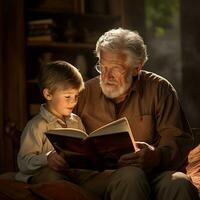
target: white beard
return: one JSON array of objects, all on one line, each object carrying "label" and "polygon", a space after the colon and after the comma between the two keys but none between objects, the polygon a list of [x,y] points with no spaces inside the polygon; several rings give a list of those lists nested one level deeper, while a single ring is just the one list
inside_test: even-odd
[{"label": "white beard", "polygon": [[111,98],[111,99],[119,97],[127,92],[131,86],[132,82],[132,74],[130,73],[128,73],[128,75],[125,80],[123,84],[124,85],[118,86],[118,85],[116,81],[112,81],[104,82],[102,80],[100,76],[100,86],[102,90],[102,91],[106,97]]}]

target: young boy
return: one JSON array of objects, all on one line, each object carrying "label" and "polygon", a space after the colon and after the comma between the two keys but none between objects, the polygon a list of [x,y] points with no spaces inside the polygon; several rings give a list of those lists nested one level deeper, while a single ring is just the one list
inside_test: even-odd
[{"label": "young boy", "polygon": [[21,137],[21,144],[18,156],[18,166],[20,171],[16,175],[16,180],[31,183],[37,183],[47,181],[63,179],[67,179],[63,171],[67,169],[68,167],[67,163],[61,155],[57,154],[44,133],[48,130],[63,127],[70,127],[84,130],[84,127],[79,117],[71,112],[76,104],[77,104],[79,92],[84,89],[84,83],[81,75],[75,67],[64,61],[54,61],[42,67],[39,76],[39,83],[42,94],[46,101],[46,103],[41,105],[40,112],[34,118],[29,121],[24,130]]}]

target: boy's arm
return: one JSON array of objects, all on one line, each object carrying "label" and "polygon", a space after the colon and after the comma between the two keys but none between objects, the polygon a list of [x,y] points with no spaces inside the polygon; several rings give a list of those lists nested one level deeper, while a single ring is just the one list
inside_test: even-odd
[{"label": "boy's arm", "polygon": [[21,141],[20,148],[17,159],[18,165],[19,168],[21,172],[28,173],[28,174],[46,165],[47,165],[47,155],[50,151],[54,150],[52,146],[47,144],[47,139],[43,138],[45,137],[44,132],[46,131],[46,127],[43,126],[45,125],[39,124],[37,126],[33,125],[30,121],[30,123],[28,123],[23,132],[21,137]]},{"label": "boy's arm", "polygon": [[67,162],[66,163],[65,155],[62,155],[62,152],[58,154],[55,150],[53,151],[51,151],[47,156],[47,158],[48,166],[53,169],[57,171],[59,171],[69,168],[69,166]]}]

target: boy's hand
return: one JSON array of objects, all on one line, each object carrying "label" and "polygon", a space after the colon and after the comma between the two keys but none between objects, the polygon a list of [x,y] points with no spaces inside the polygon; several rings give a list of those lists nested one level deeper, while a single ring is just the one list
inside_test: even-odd
[{"label": "boy's hand", "polygon": [[53,169],[57,171],[61,171],[67,169],[65,168],[69,168],[69,166],[67,162],[65,161],[64,157],[61,156],[63,155],[59,155],[56,151],[54,151],[50,153],[47,157],[48,166]]}]

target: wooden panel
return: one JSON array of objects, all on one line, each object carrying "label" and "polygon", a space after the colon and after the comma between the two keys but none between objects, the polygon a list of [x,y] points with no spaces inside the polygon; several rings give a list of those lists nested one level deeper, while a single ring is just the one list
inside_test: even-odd
[{"label": "wooden panel", "polygon": [[5,120],[10,121],[16,123],[18,129],[22,129],[24,126],[26,120],[25,115],[26,111],[25,96],[25,72],[24,37],[23,4],[23,0],[14,1],[12,0],[8,0],[5,6],[5,21],[4,48],[4,82],[6,86],[4,91],[5,103],[4,107],[5,111]]},{"label": "wooden panel", "polygon": [[[3,89],[3,111],[5,125],[8,121],[16,124],[17,129],[21,130],[24,126],[26,121],[25,86],[25,69],[24,64],[25,60],[24,51],[24,33],[23,10],[23,1],[21,0],[15,1],[10,0],[4,1],[3,12],[3,22],[4,26],[3,39],[3,70],[3,78],[2,78],[4,86]],[[2,167],[3,171],[8,171],[13,170],[13,163],[14,165],[13,156],[13,147],[11,141],[5,136],[5,132],[3,131],[4,146],[3,153],[4,157]]]},{"label": "wooden panel", "polygon": [[145,7],[144,0],[123,0],[122,3],[122,15],[123,19],[122,23],[124,27],[132,30],[136,30],[142,35],[144,35],[145,23]]},{"label": "wooden panel", "polygon": [[[13,169],[13,150],[14,150],[12,141],[5,136],[3,129],[2,120],[7,124],[12,124],[16,125],[17,130],[22,130],[27,122],[27,113],[26,80],[25,75],[27,74],[25,65],[26,61],[25,42],[24,19],[25,19],[24,12],[24,0],[7,0],[5,1],[1,1],[0,5],[3,16],[1,19],[1,34],[3,34],[0,48],[4,50],[2,53],[2,60],[0,60],[0,71],[2,78],[0,77],[0,125],[0,140],[4,141],[0,148],[0,152],[4,152],[0,156],[2,155],[1,161],[2,165],[1,168],[8,171]],[[119,24],[125,27],[134,30],[138,30],[142,35],[144,27],[144,0],[118,0],[121,4],[121,13],[115,13],[117,9],[110,12],[115,15],[119,15],[123,16],[123,25],[121,22],[121,18],[115,16],[108,20],[108,25],[113,19],[119,21]],[[90,45],[84,44],[79,46],[80,50],[89,50],[93,47]],[[65,47],[72,49],[77,46],[67,46],[65,45],[60,49],[65,51]],[[56,47],[61,48],[56,43],[52,48],[56,51]],[[87,56],[93,63],[93,57]],[[85,21],[91,22],[92,20],[85,18]],[[98,22],[94,28],[94,29],[98,29]],[[100,18],[108,19],[104,15]],[[84,0],[76,0],[82,2]],[[85,55],[89,55],[87,51]],[[32,49],[36,47],[31,47]],[[111,25],[109,25],[110,29]]]},{"label": "wooden panel", "polygon": [[[0,31],[0,163],[3,163],[3,78],[2,80],[3,76],[3,59],[2,61],[3,55],[3,47],[2,43],[3,39],[3,33],[4,32]],[[0,1],[0,30],[3,30],[3,1]],[[2,165],[0,165],[0,172],[2,172]]]},{"label": "wooden panel", "polygon": [[182,84],[182,88],[184,100],[184,109],[192,127],[200,127],[200,88],[199,84],[200,74],[200,57],[199,59],[200,51],[200,14],[199,10],[200,6],[200,1],[196,0],[192,1],[192,3],[186,0],[182,0],[181,3],[181,29],[182,38],[181,36],[182,54],[183,77]]}]

